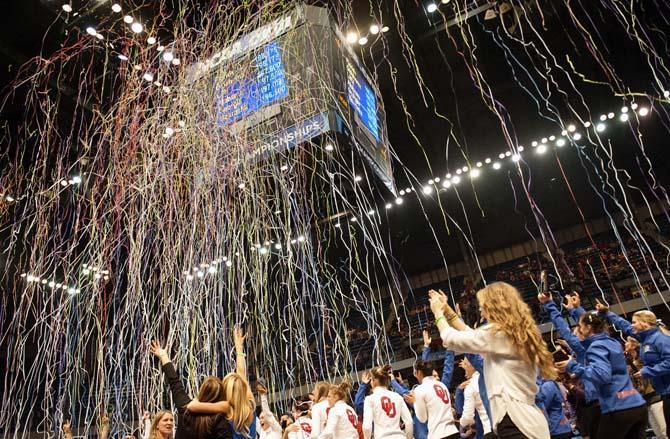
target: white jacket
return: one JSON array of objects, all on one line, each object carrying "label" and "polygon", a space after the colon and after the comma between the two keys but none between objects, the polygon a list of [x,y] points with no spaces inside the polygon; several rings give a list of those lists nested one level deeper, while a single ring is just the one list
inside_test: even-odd
[{"label": "white jacket", "polygon": [[321,433],[325,427],[327,419],[327,411],[329,408],[329,404],[327,399],[326,399],[314,404],[311,409],[312,429],[312,437],[318,438]]},{"label": "white jacket", "polygon": [[440,439],[455,434],[459,432],[455,425],[452,411],[452,407],[449,392],[446,386],[440,381],[431,376],[424,378],[421,384],[414,389],[414,395],[415,399],[414,408],[417,419],[421,422],[427,422],[428,426],[428,439]]},{"label": "white jacket", "polygon": [[321,439],[359,439],[358,430],[357,431],[358,421],[357,416],[354,409],[344,402],[340,400],[328,411],[328,418],[324,429],[318,438]]},{"label": "white jacket", "polygon": [[479,392],[479,372],[475,372],[470,379],[469,383],[464,390],[464,401],[463,412],[459,423],[464,426],[475,424],[475,412],[478,414],[484,430],[484,434],[487,434],[491,432],[491,425]]},{"label": "white jacket", "polygon": [[305,417],[299,417],[294,423],[301,428],[296,432],[292,432],[288,434],[288,439],[311,439],[313,430],[312,425],[312,419]]},{"label": "white jacket", "polygon": [[[405,402],[401,396],[395,392],[390,391],[382,387],[375,387],[371,395],[367,396],[365,399],[363,421],[363,432],[366,439],[371,439],[374,425],[374,439],[409,439],[413,437],[413,423],[411,414]],[[404,433],[400,426],[401,419],[405,426]]]},{"label": "white jacket", "polygon": [[543,413],[535,404],[535,396],[538,389],[536,383],[537,372],[534,366],[523,358],[506,335],[493,329],[492,325],[487,325],[475,330],[460,331],[447,326],[440,331],[440,335],[445,347],[455,351],[481,354],[484,360],[484,374],[493,422],[494,430],[507,413],[518,429],[527,437],[533,439],[549,439],[550,435],[547,421]]}]

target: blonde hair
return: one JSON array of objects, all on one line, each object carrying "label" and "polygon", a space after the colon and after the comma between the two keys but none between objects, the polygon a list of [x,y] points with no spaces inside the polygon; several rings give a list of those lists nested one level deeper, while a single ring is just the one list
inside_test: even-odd
[{"label": "blonde hair", "polygon": [[149,439],[163,439],[162,435],[158,432],[158,424],[164,416],[168,415],[174,416],[172,412],[167,410],[163,410],[156,413],[153,418],[149,434]]},{"label": "blonde hair", "polygon": [[247,380],[239,374],[235,373],[229,373],[222,379],[223,389],[223,399],[229,403],[231,408],[230,413],[227,415],[227,419],[232,422],[236,432],[246,437],[250,436],[250,427],[253,420],[252,414],[255,409],[255,404],[249,398],[251,391]]},{"label": "blonde hair", "polygon": [[315,401],[315,403],[320,401],[327,397],[330,388],[330,384],[326,382],[322,381],[317,383],[316,384],[313,391],[313,393]]},{"label": "blonde hair", "polygon": [[480,307],[494,330],[505,334],[511,341],[514,347],[529,363],[538,368],[543,378],[554,380],[558,377],[553,362],[553,358],[546,345],[532,316],[530,309],[522,299],[517,289],[511,285],[504,282],[495,282],[477,292],[477,297]]},{"label": "blonde hair", "polygon": [[347,401],[350,395],[351,387],[352,389],[352,384],[348,380],[344,380],[338,385],[331,385],[328,393],[332,393],[340,400]]},{"label": "blonde hair", "polygon": [[668,335],[670,332],[663,325],[659,324],[659,321],[654,313],[648,310],[641,310],[633,313],[633,318],[637,318],[640,321],[647,324],[652,327],[660,329],[664,334]]}]

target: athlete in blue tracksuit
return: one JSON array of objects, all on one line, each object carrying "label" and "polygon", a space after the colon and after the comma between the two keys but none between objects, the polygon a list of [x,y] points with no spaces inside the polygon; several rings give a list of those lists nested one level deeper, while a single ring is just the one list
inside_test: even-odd
[{"label": "athlete in blue tracksuit", "polygon": [[632,318],[632,324],[625,319],[611,312],[602,313],[612,325],[626,336],[635,337],[640,343],[640,357],[644,365],[640,372],[641,376],[650,380],[654,390],[662,397],[664,414],[666,425],[670,425],[670,337],[662,332],[658,326],[655,315],[649,311],[637,311]]},{"label": "athlete in blue tracksuit", "polygon": [[601,414],[597,438],[591,439],[644,439],[647,423],[647,413],[646,402],[633,386],[628,373],[625,357],[620,343],[605,333],[606,327],[605,320],[594,313],[585,313],[579,319],[579,330],[585,338],[583,343],[586,350],[586,366],[573,359],[567,361],[566,370],[584,381],[590,381],[595,387],[600,404]]},{"label": "athlete in blue tracksuit", "polygon": [[548,421],[550,433],[552,439],[568,439],[572,438],[572,429],[570,423],[565,414],[563,405],[564,401],[563,395],[556,381],[543,379],[538,377],[536,382],[538,386],[538,392],[536,396],[536,404],[545,414]]},{"label": "athlete in blue tracksuit", "polygon": [[[538,297],[549,316],[550,320],[561,337],[566,341],[576,357],[577,362],[586,366],[586,349],[582,340],[570,330],[568,323],[562,316],[558,306],[550,297],[539,295]],[[598,436],[597,428],[599,424],[600,412],[598,396],[594,384],[590,381],[586,380],[582,380],[585,397],[585,406],[579,408],[580,412],[578,415],[581,433],[594,439]],[[572,305],[569,311],[571,316],[575,321],[579,321],[580,316],[586,311],[579,305],[578,296],[572,296],[567,299]]]},{"label": "athlete in blue tracksuit", "polygon": [[[449,387],[452,377],[454,369],[454,352],[447,350],[445,353],[444,362],[441,380],[445,386]],[[414,423],[414,439],[426,439],[428,434],[427,423],[420,423],[412,409],[412,415]],[[410,393],[409,389],[395,379],[394,377],[391,381],[391,385],[394,391],[395,391],[404,397],[406,395]],[[424,347],[422,354],[422,360],[427,362],[432,350],[428,347]]]}]

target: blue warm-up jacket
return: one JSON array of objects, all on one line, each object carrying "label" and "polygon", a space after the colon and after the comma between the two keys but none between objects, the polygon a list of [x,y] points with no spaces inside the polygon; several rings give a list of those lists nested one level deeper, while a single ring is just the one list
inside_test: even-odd
[{"label": "blue warm-up jacket", "polygon": [[607,312],[607,320],[617,329],[623,332],[624,335],[636,338],[640,343],[640,357],[645,366],[640,371],[643,377],[651,380],[652,385],[657,393],[661,395],[670,395],[670,336],[666,335],[658,328],[654,328],[639,332],[635,332],[630,322],[623,318],[611,312]]},{"label": "blue warm-up jacket", "polygon": [[563,404],[564,400],[557,383],[554,381],[537,378],[538,392],[536,399],[536,403],[539,408],[543,410],[547,418],[551,437],[573,432],[572,428],[565,414]]},{"label": "blue warm-up jacket", "polygon": [[[567,322],[562,316],[557,304],[553,300],[544,304],[544,308],[547,312],[552,323],[559,334],[568,344],[574,353],[578,362],[584,366],[586,363],[586,349],[582,341],[571,331]],[[595,387],[593,383],[587,380],[583,380],[583,384],[586,404],[588,404],[598,400],[598,395]],[[580,307],[570,310],[570,316],[578,322],[580,315],[585,312],[583,308]]]},{"label": "blue warm-up jacket", "polygon": [[589,381],[595,385],[602,414],[609,413],[645,405],[645,401],[633,386],[628,373],[626,361],[620,343],[603,332],[591,336],[584,340],[586,364],[585,366],[574,360],[569,361],[567,367],[568,372],[573,374],[585,381]]}]

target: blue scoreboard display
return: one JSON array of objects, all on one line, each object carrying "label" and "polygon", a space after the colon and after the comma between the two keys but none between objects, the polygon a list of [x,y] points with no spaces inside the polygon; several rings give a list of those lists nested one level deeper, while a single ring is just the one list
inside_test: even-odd
[{"label": "blue scoreboard display", "polygon": [[215,86],[216,112],[218,126],[226,126],[238,121],[258,110],[274,103],[287,96],[289,91],[286,75],[278,44],[274,42],[266,45],[253,56],[244,73],[237,69],[238,77]]},{"label": "blue scoreboard display", "polygon": [[380,140],[377,106],[377,98],[373,90],[351,61],[347,60],[347,93],[348,101],[360,121],[374,138],[378,143]]}]

